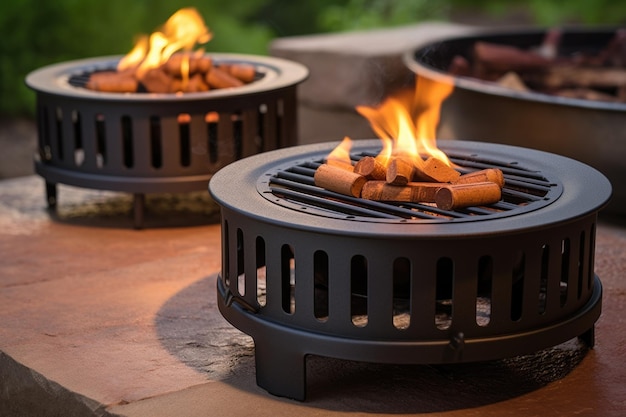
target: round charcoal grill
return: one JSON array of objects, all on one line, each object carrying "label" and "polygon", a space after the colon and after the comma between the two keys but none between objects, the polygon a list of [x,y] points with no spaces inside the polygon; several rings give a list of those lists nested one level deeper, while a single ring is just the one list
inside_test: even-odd
[{"label": "round charcoal grill", "polygon": [[84,86],[93,72],[115,69],[120,57],[105,57],[66,62],[38,69],[27,76],[25,83],[37,93],[38,153],[35,159],[35,171],[45,179],[48,205],[54,207],[57,201],[56,183],[62,183],[86,188],[103,189],[134,193],[135,227],[142,227],[144,193],[173,193],[203,190],[212,174],[232,161],[257,153],[292,145],[297,134],[296,86],[308,76],[308,70],[300,64],[277,58],[231,54],[210,54],[215,63],[242,63],[254,65],[256,69],[256,81],[240,87],[185,94],[127,93],[94,92]]},{"label": "round charcoal grill", "polygon": [[[592,347],[595,323],[601,312],[601,283],[594,273],[594,253],[597,213],[608,201],[612,187],[604,176],[591,167],[565,157],[525,148],[475,142],[440,141],[440,146],[463,173],[492,166],[503,170],[506,181],[501,202],[488,206],[446,212],[428,204],[382,203],[344,196],[315,187],[313,180],[315,170],[336,144],[300,146],[250,157],[221,169],[210,181],[209,190],[222,209],[222,272],[217,282],[219,307],[223,317],[255,340],[257,384],[276,395],[305,399],[305,357],[309,354],[369,362],[429,364],[490,360],[530,353],[579,336]],[[366,155],[375,155],[380,147],[378,140],[355,141],[351,155],[354,162]]]}]

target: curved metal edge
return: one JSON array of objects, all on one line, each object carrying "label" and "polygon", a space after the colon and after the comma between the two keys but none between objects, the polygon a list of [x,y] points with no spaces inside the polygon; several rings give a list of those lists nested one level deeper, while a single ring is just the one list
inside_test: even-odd
[{"label": "curved metal edge", "polygon": [[80,187],[94,189],[139,193],[172,193],[196,191],[202,191],[206,189],[212,174],[203,175],[168,177],[144,177],[122,176],[112,176],[101,174],[86,173],[69,170],[56,167],[47,166],[41,162],[35,161],[35,172],[46,180],[47,183],[58,183]]},{"label": "curved metal edge", "polygon": [[158,101],[172,101],[176,102],[199,101],[241,96],[286,88],[302,82],[308,78],[309,72],[307,67],[299,63],[281,58],[265,56],[227,53],[209,53],[208,55],[218,61],[228,61],[250,63],[267,71],[266,76],[257,81],[239,87],[178,95],[174,94],[150,93],[114,93],[93,91],[85,88],[73,87],[66,82],[70,76],[82,70],[92,70],[105,67],[115,67],[122,56],[115,55],[68,61],[49,65],[30,72],[25,79],[26,85],[35,91],[55,95],[87,99],[109,101],[151,102]]},{"label": "curved metal edge", "polygon": [[[444,224],[455,223],[480,222],[502,218],[522,215],[526,213],[538,210],[558,200],[563,192],[563,186],[559,183],[554,183],[547,195],[541,200],[514,210],[504,211],[483,216],[470,216],[454,218],[410,219],[367,217],[367,215],[354,215],[334,213],[323,209],[324,208],[307,207],[307,212],[313,215],[317,215],[322,217],[343,220],[362,222],[388,224],[400,223],[407,224]],[[279,173],[295,166],[291,163],[285,163],[273,167],[266,173],[258,178],[256,188],[258,193],[270,202],[289,209],[296,210],[301,210],[302,203],[282,197],[280,198],[274,195],[268,177],[274,176]],[[449,154],[450,148],[448,145],[444,150]],[[320,160],[326,155],[321,155]]]},{"label": "curved metal edge", "polygon": [[[415,57],[419,54],[425,54],[430,49],[453,42],[464,41],[489,41],[495,37],[510,36],[535,36],[545,34],[547,29],[538,30],[520,29],[498,30],[489,29],[484,31],[464,36],[457,36],[440,39],[432,43],[420,45],[413,49],[404,53],[402,59],[405,65],[416,74],[444,83],[452,84],[456,87],[463,88],[481,94],[491,94],[512,99],[575,107],[593,110],[604,110],[621,112],[626,111],[626,104],[620,103],[597,101],[553,96],[532,91],[528,92],[518,91],[498,85],[498,84],[469,77],[455,76],[421,62]],[[597,32],[600,30],[591,28],[583,29],[564,29],[563,34],[580,34]],[[603,28],[606,32],[615,31],[616,28]]]},{"label": "curved metal edge", "polygon": [[[478,235],[532,231],[547,226],[555,226],[595,214],[609,203],[613,188],[608,179],[596,169],[570,158],[537,150],[508,145],[470,141],[451,140],[438,142],[445,151],[448,147],[465,151],[485,152],[494,157],[508,158],[549,171],[557,169],[557,174],[552,173],[549,177],[556,177],[562,182],[565,192],[552,203],[539,210],[526,212],[517,216],[503,217],[482,222],[461,222],[418,224],[359,222],[356,228],[352,220],[322,217],[283,207],[267,200],[256,191],[257,179],[278,165],[291,163],[295,165],[330,152],[339,142],[328,142],[274,150],[251,156],[234,162],[220,169],[212,178],[209,187],[212,198],[223,207],[240,214],[245,209],[244,215],[258,221],[289,228],[296,228],[334,234],[338,232],[366,237],[377,236],[381,233],[397,236],[414,237],[417,233],[421,237],[436,239],[467,237]],[[359,140],[354,142],[353,151],[379,144],[378,140]],[[467,224],[480,224],[480,230],[472,231],[468,229]],[[232,189],[237,189],[242,192],[232,193]],[[282,210],[277,217],[277,206]],[[531,156],[535,162],[530,162]]]},{"label": "curved metal edge", "polygon": [[541,328],[514,334],[499,335],[487,338],[465,339],[462,333],[457,331],[449,339],[420,341],[391,341],[344,338],[291,327],[265,319],[260,315],[252,313],[233,302],[229,307],[225,302],[226,291],[219,276],[217,280],[218,308],[225,319],[235,327],[252,337],[255,344],[274,345],[278,342],[284,349],[297,353],[302,357],[311,354],[340,359],[393,364],[437,364],[471,362],[502,359],[531,353],[560,344],[575,337],[582,337],[593,328],[601,314],[602,302],[602,285],[599,278],[595,275],[593,292],[587,304],[575,314],[567,319]]}]

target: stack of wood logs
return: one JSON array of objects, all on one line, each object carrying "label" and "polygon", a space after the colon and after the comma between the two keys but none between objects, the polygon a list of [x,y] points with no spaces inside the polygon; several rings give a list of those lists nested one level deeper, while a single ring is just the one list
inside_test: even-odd
[{"label": "stack of wood logs", "polygon": [[444,210],[454,210],[471,206],[489,205],[500,201],[504,178],[502,171],[496,168],[491,168],[472,172],[463,175],[437,158],[431,157],[425,160],[408,156],[394,156],[385,165],[378,157],[364,156],[354,166],[350,163],[328,160],[317,168],[314,177],[315,184],[325,189],[349,196],[378,201],[422,203],[433,204]]},{"label": "stack of wood logs", "polygon": [[[137,77],[135,69],[122,71],[101,71],[92,73],[86,85],[88,89],[105,92],[130,93],[143,91],[153,93],[203,92],[215,89],[238,87],[251,82],[255,79],[256,71],[253,65],[241,63],[224,63],[216,64],[209,55],[195,55],[180,53],[176,53],[160,66],[146,71],[143,75]],[[188,74],[183,74],[183,67],[188,67]]]},{"label": "stack of wood logs", "polygon": [[580,53],[559,57],[558,50],[562,35],[561,30],[555,29],[547,31],[542,43],[534,48],[524,49],[509,45],[480,41],[475,42],[468,58],[457,54],[452,60],[448,70],[452,75],[467,76],[496,82],[506,87],[522,91],[535,91],[558,96],[617,102],[626,102],[626,28],[618,30],[606,46],[594,54]]}]

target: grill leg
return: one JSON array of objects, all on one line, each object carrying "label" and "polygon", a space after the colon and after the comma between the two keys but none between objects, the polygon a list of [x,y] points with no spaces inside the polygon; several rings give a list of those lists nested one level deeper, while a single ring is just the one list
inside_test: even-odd
[{"label": "grill leg", "polygon": [[595,344],[595,325],[588,330],[579,336],[579,339],[586,344],[589,348],[593,348]]},{"label": "grill leg", "polygon": [[276,338],[273,343],[269,342],[255,342],[256,381],[258,385],[266,390],[271,394],[301,401],[305,400],[306,391],[305,355],[299,352],[294,351],[294,346],[289,343],[289,338],[284,338],[284,336]]},{"label": "grill leg", "polygon": [[47,204],[49,209],[53,210],[56,209],[57,201],[57,184],[55,183],[51,183],[46,181],[45,185],[46,199]]},{"label": "grill leg", "polygon": [[143,218],[145,206],[145,195],[141,193],[135,193],[133,200],[133,207],[134,229],[143,229]]}]

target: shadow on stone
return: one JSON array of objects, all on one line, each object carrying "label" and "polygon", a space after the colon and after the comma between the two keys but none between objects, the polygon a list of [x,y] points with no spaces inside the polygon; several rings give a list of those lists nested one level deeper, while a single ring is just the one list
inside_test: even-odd
[{"label": "shadow on stone", "polygon": [[211,275],[187,287],[168,300],[157,313],[155,321],[159,340],[168,351],[186,365],[204,374],[211,380],[228,379],[234,373],[242,374],[246,369],[251,372],[251,377],[254,377],[253,355],[254,351],[252,339],[229,324],[219,313],[215,286],[217,275]]},{"label": "shadow on stone", "polygon": [[[304,405],[327,410],[393,414],[441,412],[474,408],[503,401],[524,395],[563,378],[579,364],[588,352],[587,346],[576,338],[565,343],[530,355],[494,361],[448,365],[394,365],[356,362],[310,355],[307,359],[307,399]],[[230,325],[218,312],[216,296],[216,275],[212,275],[189,286],[168,300],[157,314],[156,323],[159,338],[165,348],[187,366],[207,375],[208,379],[221,381],[248,392],[254,384],[254,347],[252,339]]]},{"label": "shadow on stone", "polygon": [[494,361],[448,365],[386,365],[343,361],[325,358],[311,357],[307,365],[308,400],[322,408],[363,411],[373,413],[431,413],[473,408],[496,403],[524,395],[562,378],[578,365],[588,351],[587,346],[575,339],[564,344],[529,355]]}]

